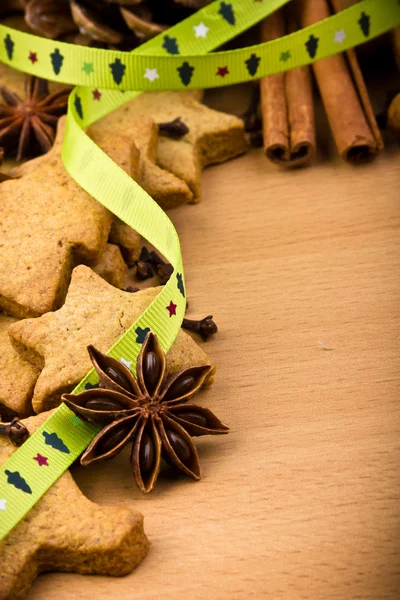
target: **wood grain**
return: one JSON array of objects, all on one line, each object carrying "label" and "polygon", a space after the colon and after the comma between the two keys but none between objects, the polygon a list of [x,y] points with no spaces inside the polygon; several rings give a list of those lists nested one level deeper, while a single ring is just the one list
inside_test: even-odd
[{"label": "wood grain", "polygon": [[[399,599],[400,581],[400,527],[399,286],[400,281],[399,202],[400,165],[398,149],[388,150],[374,163],[356,168],[341,162],[326,144],[312,168],[288,172],[269,164],[260,149],[222,166],[208,168],[203,177],[202,203],[170,212],[182,241],[191,316],[214,315],[221,332],[204,346],[219,366],[215,386],[198,397],[198,402],[212,408],[233,429],[228,437],[203,439],[198,441],[203,477],[199,484],[164,471],[154,492],[145,497],[134,487],[126,452],[114,462],[86,469],[74,468],[73,473],[82,490],[97,503],[132,507],[144,513],[146,530],[152,544],[149,555],[135,573],[122,579],[59,574],[41,575],[28,596],[29,600],[105,599],[170,600],[185,597],[191,600],[294,599]],[[226,92],[211,97],[211,102],[240,105]],[[318,343],[319,339],[335,349],[325,351]]]}]

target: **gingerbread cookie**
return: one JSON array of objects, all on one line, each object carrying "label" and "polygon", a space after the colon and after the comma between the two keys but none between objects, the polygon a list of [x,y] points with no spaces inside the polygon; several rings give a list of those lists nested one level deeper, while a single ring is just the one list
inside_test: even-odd
[{"label": "gingerbread cookie", "polygon": [[150,117],[157,123],[168,122],[179,116],[189,129],[187,135],[178,140],[160,135],[157,152],[157,164],[186,182],[193,194],[192,202],[198,202],[200,194],[200,183],[201,169],[210,164],[226,161],[244,152],[248,146],[245,139],[243,121],[237,117],[213,110],[198,102],[198,94],[183,92],[148,92],[139,95],[100,120],[93,127],[127,135],[137,118]]},{"label": "gingerbread cookie", "polygon": [[[125,135],[118,135],[110,136],[109,132],[103,131],[97,135],[97,141],[105,153],[132,177],[136,178],[139,169],[140,153],[130,138]],[[50,178],[52,169],[57,167],[61,158],[61,150],[65,131],[66,117],[60,117],[58,124],[56,139],[52,149],[45,155],[26,162],[12,169],[11,173],[13,177],[20,177],[29,173],[47,170],[47,174]],[[128,265],[133,265],[139,256],[141,239],[137,232],[114,216],[109,236],[108,241],[119,246]]]},{"label": "gingerbread cookie", "polygon": [[17,321],[15,318],[4,315],[0,313],[0,414],[3,420],[10,420],[15,416],[25,417],[33,413],[32,409],[31,400],[33,393],[34,386],[39,375],[39,369],[21,357],[12,346],[8,333],[9,326]]},{"label": "gingerbread cookie", "polygon": [[[82,265],[74,269],[65,303],[60,310],[46,314],[37,319],[26,319],[9,327],[9,333],[16,348],[24,358],[43,369],[34,388],[33,406],[36,413],[58,406],[62,393],[70,392],[92,367],[86,347],[91,344],[103,352],[107,351],[136,320],[159,292],[161,288],[150,288],[134,293],[119,290],[109,285],[90,269]],[[167,355],[168,372],[174,372],[188,366],[213,363],[190,336],[180,331],[173,345]],[[205,383],[211,385],[215,371],[214,366]]]},{"label": "gingerbread cookie", "polygon": [[55,161],[50,170],[41,168],[25,175],[20,179],[6,181],[0,184],[0,310],[18,317],[37,316],[61,306],[65,297],[73,266],[78,263],[94,264],[98,261],[105,247],[112,220],[111,214],[81,188],[70,178],[60,159]]},{"label": "gingerbread cookie", "polygon": [[127,273],[127,267],[123,259],[120,248],[116,245],[112,244],[107,244],[99,262],[92,267],[93,271],[96,273],[111,285],[120,289],[125,286],[125,280]]},{"label": "gingerbread cookie", "polygon": [[[121,576],[130,573],[145,557],[149,547],[149,543],[143,530],[143,518],[141,514],[128,509],[116,507],[101,507],[90,501],[82,494],[67,470],[0,544],[0,600],[22,600],[37,576],[42,571],[63,571],[90,574]],[[16,448],[6,437],[0,437],[0,465],[12,455]],[[49,417],[49,412],[23,420],[23,424],[27,427],[31,434]],[[46,468],[32,460],[32,470]],[[8,505],[4,504],[3,510],[7,510]]]},{"label": "gingerbread cookie", "polygon": [[[140,151],[140,157],[139,170],[135,179],[162,208],[167,209],[192,201],[193,195],[185,181],[156,165],[157,151],[159,138],[157,124],[149,117],[144,116],[139,119],[135,119],[125,124],[126,131],[124,135],[129,134],[129,137]],[[112,144],[115,136],[121,135],[123,131],[122,126],[115,132],[102,121],[94,124],[87,130],[90,137],[108,154],[113,158],[106,150],[103,143],[104,138],[110,139]],[[111,137],[109,131],[113,131]]]},{"label": "gingerbread cookie", "polygon": [[114,216],[111,227],[108,240],[111,243],[119,246],[124,260],[128,266],[133,266],[140,256],[141,242],[141,237],[138,233],[125,223],[116,217]]}]

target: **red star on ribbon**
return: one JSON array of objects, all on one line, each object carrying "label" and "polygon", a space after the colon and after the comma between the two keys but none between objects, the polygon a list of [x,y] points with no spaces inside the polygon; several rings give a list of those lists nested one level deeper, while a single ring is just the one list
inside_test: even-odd
[{"label": "red star on ribbon", "polygon": [[92,91],[93,99],[96,100],[100,100],[102,94],[101,93],[98,89],[96,89]]},{"label": "red star on ribbon", "polygon": [[176,315],[176,311],[177,305],[173,303],[172,299],[170,303],[166,308],[168,310],[169,314],[170,317],[174,315]]},{"label": "red star on ribbon", "polygon": [[36,460],[39,466],[48,466],[48,458],[43,456],[39,453],[38,453],[36,457],[33,457],[33,460]]},{"label": "red star on ribbon", "polygon": [[37,53],[33,52],[30,52],[28,58],[31,62],[32,64],[36,64],[34,63],[38,62]]},{"label": "red star on ribbon", "polygon": [[223,66],[225,67],[219,67],[216,74],[218,76],[225,77],[228,73],[229,75],[229,71],[227,66]]}]

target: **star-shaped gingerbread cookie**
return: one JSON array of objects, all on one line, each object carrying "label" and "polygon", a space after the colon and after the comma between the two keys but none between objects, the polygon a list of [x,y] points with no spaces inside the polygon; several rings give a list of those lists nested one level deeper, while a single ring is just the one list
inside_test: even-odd
[{"label": "star-shaped gingerbread cookie", "polygon": [[114,131],[104,123],[94,124],[87,130],[90,137],[117,163],[118,153],[111,154],[105,145],[107,139],[112,144],[115,137],[119,135],[127,135],[140,152],[139,168],[137,174],[132,176],[163,209],[168,209],[191,201],[193,196],[187,184],[172,173],[156,165],[157,151],[159,136],[158,125],[149,117],[144,116],[131,120],[126,126],[126,131],[121,127]]},{"label": "star-shaped gingerbread cookie", "polygon": [[198,202],[200,194],[200,183],[201,169],[208,165],[225,161],[245,152],[247,145],[244,134],[243,121],[237,117],[213,110],[199,102],[198,95],[186,92],[148,92],[139,95],[100,120],[92,126],[93,130],[103,129],[117,133],[123,132],[128,135],[135,120],[147,116],[157,123],[170,122],[179,116],[190,130],[181,140],[159,135],[157,154],[157,164],[186,182],[193,194],[192,202]]},{"label": "star-shaped gingerbread cookie", "polygon": [[39,369],[21,357],[12,345],[8,333],[9,326],[17,321],[15,318],[4,315],[0,313],[0,416],[5,420],[10,420],[15,416],[25,417],[32,413],[32,409],[31,400],[35,383],[39,375]]},{"label": "star-shaped gingerbread cookie", "polygon": [[[111,136],[109,132],[104,131],[99,135],[98,142],[105,153],[127,173],[135,179],[139,171],[140,153],[130,137],[122,133]],[[17,177],[40,171],[48,177],[52,176],[53,169],[57,169],[61,159],[61,151],[65,133],[66,117],[59,118],[55,142],[52,148],[48,153],[14,167],[11,172],[12,176]],[[141,241],[140,235],[129,226],[114,216],[109,234],[108,241],[119,246],[127,263],[131,266],[138,258],[140,253]]]},{"label": "star-shaped gingerbread cookie", "polygon": [[[149,288],[133,294],[113,288],[87,267],[80,265],[74,269],[65,304],[57,311],[46,314],[36,319],[27,319],[14,324],[9,329],[9,333],[16,348],[24,357],[43,369],[36,383],[32,404],[35,412],[41,412],[59,405],[62,394],[70,392],[92,367],[87,348],[90,343],[103,352],[107,351],[135,321],[157,295],[161,288]],[[168,372],[174,372],[185,367],[213,363],[191,337],[181,330],[167,355]],[[205,384],[211,385],[215,368]]]},{"label": "star-shaped gingerbread cookie", "polygon": [[58,308],[65,298],[73,266],[80,263],[91,264],[97,262],[106,244],[111,224],[111,214],[99,203],[77,185],[67,172],[59,158],[48,171],[43,168],[30,172],[19,179],[6,181],[0,184],[0,310],[18,317],[36,316]]},{"label": "star-shaped gingerbread cookie", "polygon": [[[116,507],[102,507],[88,500],[80,491],[68,470],[54,484],[29,512],[0,543],[0,600],[20,600],[24,597],[37,576],[43,571],[66,571],[87,574],[96,574],[118,576],[129,574],[143,559],[148,551],[149,544],[143,529],[143,518],[141,514],[128,509]],[[4,463],[16,449],[6,437],[0,437],[0,464]],[[31,434],[49,417],[49,412],[37,416],[28,418],[22,421]],[[32,470],[46,469],[47,457],[40,456],[39,460],[32,458]],[[13,508],[0,498],[1,513]]]},{"label": "star-shaped gingerbread cookie", "polygon": [[116,245],[107,243],[104,251],[98,263],[97,263],[92,267],[95,273],[96,273],[111,285],[120,289],[122,289],[125,285],[125,281],[127,273],[127,267],[123,259],[120,248]]}]

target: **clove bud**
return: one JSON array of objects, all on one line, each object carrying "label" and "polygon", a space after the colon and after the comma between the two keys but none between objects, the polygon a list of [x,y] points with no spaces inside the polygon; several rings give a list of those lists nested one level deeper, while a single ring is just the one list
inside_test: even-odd
[{"label": "clove bud", "polygon": [[29,432],[25,425],[16,417],[9,423],[0,423],[0,435],[6,435],[14,445],[18,446],[22,445],[29,436]]},{"label": "clove bud", "polygon": [[183,328],[201,335],[203,341],[207,341],[207,340],[211,335],[215,334],[218,330],[217,326],[213,319],[212,315],[211,315],[199,320],[193,320],[184,318],[182,324],[182,328]]},{"label": "clove bud", "polygon": [[171,264],[167,263],[154,251],[149,252],[146,247],[142,247],[138,262],[137,263],[137,271],[136,275],[138,279],[143,280],[152,277],[155,273],[158,275],[161,285],[164,285],[169,279],[173,271],[173,268]]},{"label": "clove bud", "polygon": [[158,123],[159,132],[163,134],[173,138],[178,139],[189,133],[189,129],[185,123],[181,119],[181,117],[177,117],[177,118],[169,122]]},{"label": "clove bud", "polygon": [[138,261],[136,266],[137,268],[136,272],[136,276],[139,280],[143,280],[151,278],[154,274],[152,266],[150,263],[142,261]]}]

